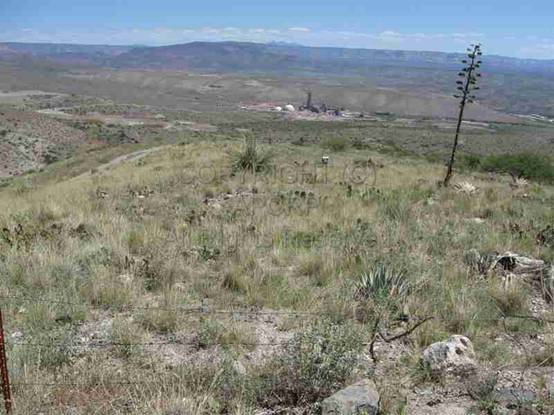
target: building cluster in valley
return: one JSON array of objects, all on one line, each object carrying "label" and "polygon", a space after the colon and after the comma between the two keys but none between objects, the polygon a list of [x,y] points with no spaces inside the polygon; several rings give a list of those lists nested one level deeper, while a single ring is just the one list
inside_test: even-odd
[{"label": "building cluster in valley", "polygon": [[280,105],[273,103],[264,103],[241,107],[246,110],[263,111],[285,113],[290,117],[296,119],[308,119],[327,120],[340,119],[365,118],[364,113],[350,111],[343,107],[334,108],[323,102],[319,104],[314,104],[312,92],[307,92],[307,97],[305,102],[298,106],[296,106],[291,103]]}]

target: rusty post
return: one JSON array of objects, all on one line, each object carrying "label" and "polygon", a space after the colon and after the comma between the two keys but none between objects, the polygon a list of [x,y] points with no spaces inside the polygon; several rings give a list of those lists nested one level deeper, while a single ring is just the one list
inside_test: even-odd
[{"label": "rusty post", "polygon": [[9,375],[7,366],[7,362],[5,348],[4,333],[3,324],[2,311],[0,308],[0,373],[2,384],[2,390],[4,401],[6,414],[12,414],[12,407],[11,392],[9,380]]}]

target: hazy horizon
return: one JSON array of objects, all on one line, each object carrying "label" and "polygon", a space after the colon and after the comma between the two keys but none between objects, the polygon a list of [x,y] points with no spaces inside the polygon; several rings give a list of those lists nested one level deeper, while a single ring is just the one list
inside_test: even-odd
[{"label": "hazy horizon", "polygon": [[383,4],[375,3],[360,4],[353,0],[345,0],[339,4],[331,4],[308,0],[301,3],[287,0],[274,3],[246,0],[230,4],[222,0],[207,0],[199,4],[188,4],[175,0],[164,0],[153,3],[145,0],[124,0],[75,3],[68,0],[28,1],[4,0],[0,6],[0,42],[136,45],[156,46],[187,43],[195,41],[291,42],[313,47],[336,47],[360,49],[378,49],[445,52],[463,52],[468,43],[481,42],[487,54],[521,58],[554,59],[554,32],[550,18],[554,13],[554,3],[543,0],[530,1],[523,4],[514,0],[485,0],[477,4],[446,4],[438,0],[428,0],[425,4],[395,0]]},{"label": "hazy horizon", "polygon": [[[428,53],[463,54],[464,50],[456,51],[433,50],[417,49],[403,49],[385,48],[373,47],[375,48],[363,47],[333,46],[324,45],[318,46],[313,46],[294,42],[274,41],[261,42],[251,41],[221,40],[193,40],[179,43],[172,43],[155,45],[147,44],[128,44],[120,43],[116,44],[104,43],[53,42],[43,41],[26,42],[24,41],[0,41],[0,44],[43,44],[92,46],[125,47],[131,47],[138,48],[143,47],[148,48],[177,46],[195,43],[241,43],[267,45],[279,45],[295,47],[330,49],[374,50],[392,51],[422,53]],[[525,60],[546,61],[554,61],[554,58],[529,58],[505,55],[497,54],[488,54],[489,57],[498,57]]]}]

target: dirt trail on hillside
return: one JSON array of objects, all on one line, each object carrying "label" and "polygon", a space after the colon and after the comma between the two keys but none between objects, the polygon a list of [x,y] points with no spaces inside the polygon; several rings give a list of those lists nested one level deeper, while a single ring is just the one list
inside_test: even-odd
[{"label": "dirt trail on hillside", "polygon": [[107,163],[100,165],[94,169],[95,173],[90,170],[75,177],[70,180],[75,180],[90,177],[94,174],[109,170],[110,169],[125,162],[136,161],[141,159],[150,154],[152,154],[167,148],[171,147],[171,145],[161,145],[163,146],[154,147],[142,150],[140,150],[130,153],[119,156],[113,159]]}]

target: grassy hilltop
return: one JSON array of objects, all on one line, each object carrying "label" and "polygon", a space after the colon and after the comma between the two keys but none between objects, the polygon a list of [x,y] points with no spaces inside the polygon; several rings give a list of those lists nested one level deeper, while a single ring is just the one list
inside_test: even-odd
[{"label": "grassy hilltop", "polygon": [[[546,175],[514,189],[509,176],[468,170],[457,173],[453,182],[471,181],[477,191],[437,188],[444,166],[385,143],[366,142],[322,126],[320,137],[310,138],[300,124],[254,133],[260,142],[252,156],[238,132],[192,133],[178,143],[107,163],[119,150],[112,148],[48,166],[43,171],[7,181],[0,191],[0,288],[8,340],[8,353],[17,413],[145,413],[168,414],[209,413],[254,413],[261,408],[317,408],[317,402],[362,373],[373,372],[381,394],[383,413],[423,413],[413,406],[414,388],[438,384],[418,365],[422,348],[455,332],[472,338],[484,374],[499,373],[499,383],[520,374],[517,368],[550,366],[554,360],[554,343],[549,335],[535,335],[552,330],[549,323],[513,319],[501,320],[502,315],[550,314],[537,290],[519,280],[507,285],[499,278],[485,278],[466,261],[471,249],[482,253],[512,251],[553,262],[553,245],[536,238],[539,232],[554,222],[554,188]],[[376,364],[366,355],[377,318],[383,331],[391,334],[419,319],[433,316],[410,335],[392,343],[376,342]],[[546,389],[547,375],[523,370],[525,381],[538,386],[535,404],[547,413],[553,408]],[[481,393],[468,404],[479,409],[488,401]],[[371,283],[366,276],[385,274],[394,278]],[[321,164],[323,154],[331,158],[328,167]],[[463,166],[492,163],[483,159]],[[520,343],[533,352],[522,353]],[[448,389],[443,395],[459,393]]]}]

